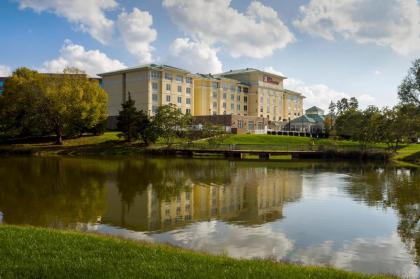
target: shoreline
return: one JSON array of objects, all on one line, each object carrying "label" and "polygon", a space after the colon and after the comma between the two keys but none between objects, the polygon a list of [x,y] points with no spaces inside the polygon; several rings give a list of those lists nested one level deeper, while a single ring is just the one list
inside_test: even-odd
[{"label": "shoreline", "polygon": [[[88,136],[72,139],[66,139],[63,145],[56,145],[51,142],[45,142],[23,143],[0,143],[0,156],[102,156],[126,156],[126,157],[143,155],[150,156],[196,158],[220,158],[240,160],[281,161],[318,160],[323,161],[328,160],[333,161],[337,160],[369,162],[392,162],[405,165],[420,166],[420,144],[413,144],[399,149],[397,154],[393,154],[382,146],[364,150],[357,147],[355,143],[342,142],[349,146],[336,144],[341,142],[319,142],[312,146],[302,143],[293,142],[301,139],[300,138],[272,136],[256,138],[266,140],[258,145],[251,141],[243,143],[244,137],[229,139],[225,145],[244,146],[247,150],[242,152],[223,150],[206,152],[206,144],[192,144],[202,150],[194,152],[187,148],[183,150],[169,149],[163,144],[156,144],[147,148],[141,143],[127,143],[118,138],[118,132],[108,132],[101,136]],[[292,148],[304,148],[299,150],[313,149],[317,152],[298,154],[290,154],[267,156],[271,152],[276,153],[276,145],[281,147],[284,143]],[[251,140],[256,140],[251,136]]]}]

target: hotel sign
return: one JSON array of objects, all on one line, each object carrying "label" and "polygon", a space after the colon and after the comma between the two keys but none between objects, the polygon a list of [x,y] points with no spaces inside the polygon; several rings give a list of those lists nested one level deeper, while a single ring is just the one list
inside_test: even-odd
[{"label": "hotel sign", "polygon": [[263,80],[265,83],[269,83],[277,85],[280,83],[278,82],[273,80],[272,77],[268,76],[264,76],[263,79]]}]

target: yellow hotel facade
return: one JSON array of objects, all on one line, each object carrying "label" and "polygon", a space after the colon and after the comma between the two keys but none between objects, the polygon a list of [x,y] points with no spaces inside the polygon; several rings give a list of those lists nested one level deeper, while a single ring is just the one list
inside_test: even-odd
[{"label": "yellow hotel facade", "polygon": [[231,71],[215,75],[193,74],[186,70],[166,65],[149,64],[143,66],[135,67],[101,74],[103,87],[109,97],[108,113],[112,123],[108,126],[115,126],[116,117],[121,109],[121,104],[128,99],[129,93],[136,104],[137,108],[145,111],[148,115],[153,116],[159,106],[171,104],[177,107],[182,113],[194,116],[205,116],[228,115],[251,117],[255,119],[273,122],[289,121],[303,115],[303,103],[304,95],[284,88],[283,83],[286,77],[251,68]]}]

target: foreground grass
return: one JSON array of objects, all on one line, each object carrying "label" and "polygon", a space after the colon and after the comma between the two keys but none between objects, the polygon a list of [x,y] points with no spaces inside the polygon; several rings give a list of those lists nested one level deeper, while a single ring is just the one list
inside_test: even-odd
[{"label": "foreground grass", "polygon": [[0,230],[0,278],[393,278],[386,276],[370,276],[327,268],[315,267],[304,267],[295,265],[274,263],[270,261],[256,260],[236,260],[221,256],[211,256],[161,245],[141,243],[94,235],[34,228],[1,225]]}]

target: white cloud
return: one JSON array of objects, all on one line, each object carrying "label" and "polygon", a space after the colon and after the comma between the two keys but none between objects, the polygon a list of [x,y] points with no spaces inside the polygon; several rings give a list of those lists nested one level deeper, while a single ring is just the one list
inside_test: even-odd
[{"label": "white cloud", "polygon": [[0,63],[0,77],[10,76],[11,74],[11,69],[10,67],[6,65],[1,65]]},{"label": "white cloud", "polygon": [[46,11],[51,12],[57,15],[65,18],[70,22],[76,24],[81,30],[90,34],[94,38],[102,43],[108,43],[112,37],[112,33],[114,24],[112,20],[108,19],[105,14],[106,11],[116,8],[119,4],[114,0],[34,0],[17,0],[21,9],[29,8],[39,13]]},{"label": "white cloud", "polygon": [[232,0],[216,0],[212,1],[204,0],[164,0],[163,5],[169,12],[173,21],[185,32],[192,36],[194,40],[202,42],[212,46],[215,44],[221,44],[225,46],[233,57],[239,57],[244,56],[256,58],[262,58],[272,55],[274,51],[285,47],[290,43],[294,41],[294,36],[283,22],[275,10],[256,1],[251,2],[244,14],[230,6]]},{"label": "white cloud", "polygon": [[380,75],[383,73],[379,70],[375,70],[372,72],[376,75]]},{"label": "white cloud", "polygon": [[[304,100],[304,108],[308,108],[312,106],[317,106],[327,111],[329,105],[331,101],[335,102],[342,98],[349,98],[354,96],[340,91],[335,90],[324,84],[308,84],[301,80],[293,78],[289,78],[284,81],[284,88],[302,93],[306,97]],[[357,98],[361,107],[366,107],[366,106],[374,104],[375,98],[368,94],[362,94],[354,97]],[[271,72],[274,74],[282,74],[281,72],[277,71],[272,67],[267,67],[264,71]]]},{"label": "white cloud", "polygon": [[420,3],[416,0],[347,0],[343,1],[327,0],[311,0],[308,4],[300,7],[300,18],[294,21],[294,25],[311,35],[321,37],[328,40],[334,40],[339,35],[347,39],[353,40],[359,43],[374,43],[381,46],[389,46],[395,51],[401,54],[408,54],[415,51],[420,51]]},{"label": "white cloud", "polygon": [[158,242],[163,242],[196,250],[206,251],[212,254],[225,254],[231,257],[240,258],[267,258],[276,260],[280,260],[287,256],[294,248],[294,241],[289,239],[283,232],[273,227],[269,224],[265,224],[261,226],[256,226],[251,228],[223,222],[219,221],[210,221],[208,222],[199,222],[173,232],[164,233],[159,235],[153,235],[154,240]]},{"label": "white cloud", "polygon": [[95,76],[99,73],[125,68],[126,66],[122,62],[110,58],[105,54],[97,50],[86,50],[83,46],[75,44],[68,40],[66,40],[63,46],[60,51],[60,55],[58,58],[44,62],[42,67],[39,70],[43,72],[50,72],[54,73],[58,72],[62,72],[64,68],[68,66],[77,68],[84,71],[91,76]]},{"label": "white cloud", "polygon": [[139,63],[149,63],[153,61],[152,53],[153,49],[151,43],[155,41],[157,36],[157,31],[151,27],[153,23],[153,18],[151,14],[146,11],[142,11],[135,7],[132,12],[128,14],[125,12],[121,13],[118,17],[117,24],[118,29],[121,35],[125,45],[128,51],[137,57]]},{"label": "white cloud", "polygon": [[202,42],[196,42],[191,40],[187,38],[177,38],[171,45],[169,49],[169,54],[166,59],[167,63],[178,67],[187,69],[193,72],[208,73],[218,73],[222,72],[222,65],[221,61],[217,58],[217,50]]}]

